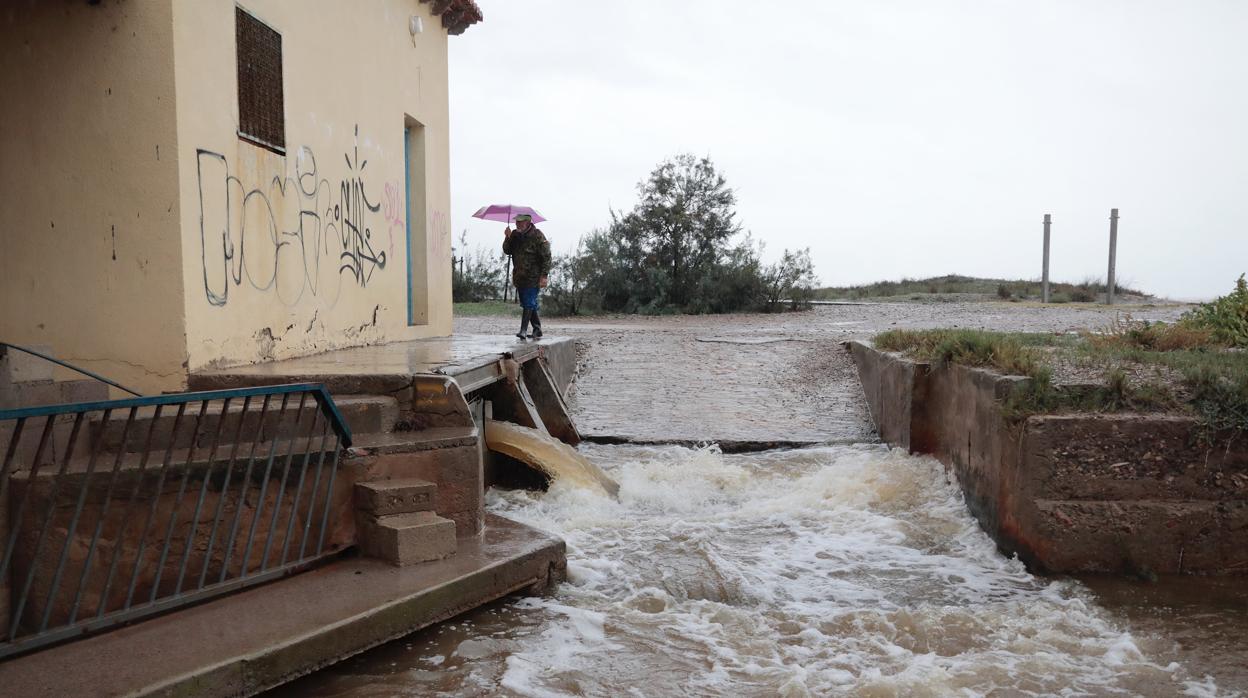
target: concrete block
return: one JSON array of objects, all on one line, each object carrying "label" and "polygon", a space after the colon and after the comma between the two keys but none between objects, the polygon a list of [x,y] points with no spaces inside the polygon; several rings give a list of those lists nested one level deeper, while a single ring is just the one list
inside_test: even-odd
[{"label": "concrete block", "polygon": [[547,363],[551,374],[561,395],[566,397],[577,370],[577,349],[575,340],[568,338],[555,339],[542,341],[541,354]]},{"label": "concrete block", "polygon": [[[4,376],[9,382],[16,383],[43,381],[53,381],[54,364],[38,357],[6,347],[0,349],[0,376]],[[51,348],[43,345],[34,345],[28,348],[51,356]]]},{"label": "concrete block", "polygon": [[64,403],[92,402],[109,400],[110,395],[108,385],[94,380],[71,380],[56,383],[60,391],[59,402]]},{"label": "concrete block", "polygon": [[483,498],[479,483],[461,482],[445,483],[439,487],[436,498],[436,509],[439,514],[456,521],[460,535],[474,535],[480,531],[484,510]]},{"label": "concrete block", "polygon": [[30,407],[62,403],[62,395],[58,384],[49,380],[45,381],[14,383],[10,385],[6,398],[6,408]]},{"label": "concrete block", "polygon": [[400,418],[399,405],[395,398],[390,396],[352,395],[335,395],[334,399],[339,412],[353,433],[358,435],[391,432]]},{"label": "concrete block", "polygon": [[355,504],[358,511],[377,517],[398,514],[434,510],[437,487],[433,483],[418,479],[393,480],[355,483]]},{"label": "concrete block", "polygon": [[416,512],[378,517],[365,517],[360,532],[360,548],[366,555],[386,561],[399,567],[449,557],[455,554],[457,545],[454,521],[444,519],[429,511]]}]

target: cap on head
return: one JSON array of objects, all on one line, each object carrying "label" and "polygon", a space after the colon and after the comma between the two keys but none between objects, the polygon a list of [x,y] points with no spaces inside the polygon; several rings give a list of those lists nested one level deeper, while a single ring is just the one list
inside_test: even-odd
[{"label": "cap on head", "polygon": [[528,214],[518,214],[515,218],[515,222],[528,222],[532,220],[532,216]]}]

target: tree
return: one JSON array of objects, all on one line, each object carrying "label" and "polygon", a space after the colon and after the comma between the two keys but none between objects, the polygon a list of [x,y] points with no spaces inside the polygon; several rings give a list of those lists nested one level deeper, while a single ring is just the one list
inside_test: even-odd
[{"label": "tree", "polygon": [[809,252],[809,247],[795,252],[785,250],[780,261],[765,268],[762,273],[762,282],[764,293],[765,309],[770,312],[778,311],[783,301],[789,301],[792,310],[802,309],[809,306],[814,293],[814,288],[817,282]]},{"label": "tree", "polygon": [[619,234],[624,245],[643,253],[648,266],[659,272],[653,279],[658,294],[647,303],[684,308],[692,303],[700,279],[715,268],[727,253],[727,242],[742,230],[735,220],[735,194],[709,159],[682,154],[660,164],[647,179],[638,185],[639,201],[634,209],[622,217],[616,216],[611,227],[612,231]]},{"label": "tree", "polygon": [[764,265],[760,258],[760,246],[736,224],[734,193],[708,159],[682,154],[660,164],[638,187],[640,198],[635,207],[626,213],[613,211],[607,230],[595,230],[581,238],[574,253],[559,257],[552,272],[549,296],[554,311],[567,314],[601,311],[632,313],[722,313],[749,310],[781,310],[782,301],[791,301],[792,310],[808,306],[815,282],[809,251],[785,252],[778,264]]}]

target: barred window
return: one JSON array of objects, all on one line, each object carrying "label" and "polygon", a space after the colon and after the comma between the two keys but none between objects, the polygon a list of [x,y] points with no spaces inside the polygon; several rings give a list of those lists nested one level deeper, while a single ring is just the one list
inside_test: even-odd
[{"label": "barred window", "polygon": [[285,151],[284,109],[281,34],[236,5],[236,41],[239,115],[239,135],[244,139],[280,153]]}]

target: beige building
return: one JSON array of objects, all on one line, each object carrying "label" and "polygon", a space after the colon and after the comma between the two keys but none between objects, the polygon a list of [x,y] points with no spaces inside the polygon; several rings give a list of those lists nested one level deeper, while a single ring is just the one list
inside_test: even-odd
[{"label": "beige building", "polygon": [[0,195],[6,214],[0,225],[0,341],[49,347],[55,355],[148,392],[184,388],[190,371],[310,354],[341,347],[447,335],[451,332],[451,242],[449,182],[447,40],[482,18],[474,0],[22,0],[0,6],[0,94],[8,95],[0,119]]}]

